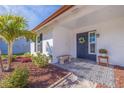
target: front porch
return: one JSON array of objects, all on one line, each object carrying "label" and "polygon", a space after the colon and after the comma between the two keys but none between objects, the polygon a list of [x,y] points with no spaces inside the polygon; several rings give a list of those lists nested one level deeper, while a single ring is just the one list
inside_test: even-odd
[{"label": "front porch", "polygon": [[116,82],[114,72],[114,68],[112,67],[108,67],[97,65],[96,62],[88,60],[80,59],[73,59],[72,62],[71,62],[64,64],[58,64],[58,63],[54,65],[60,66],[59,67],[63,68],[72,72],[77,76],[80,81],[84,80],[85,79],[89,81],[92,81],[94,83],[100,84],[107,87],[116,87],[115,82]]}]

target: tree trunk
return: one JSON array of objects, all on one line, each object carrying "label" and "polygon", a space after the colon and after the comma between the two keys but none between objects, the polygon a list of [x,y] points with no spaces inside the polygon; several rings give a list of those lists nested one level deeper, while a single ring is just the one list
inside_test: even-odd
[{"label": "tree trunk", "polygon": [[3,72],[4,71],[3,68],[2,59],[0,54],[0,63],[1,71]]},{"label": "tree trunk", "polygon": [[10,70],[12,61],[12,55],[13,43],[11,42],[9,43],[8,44],[8,70]]}]

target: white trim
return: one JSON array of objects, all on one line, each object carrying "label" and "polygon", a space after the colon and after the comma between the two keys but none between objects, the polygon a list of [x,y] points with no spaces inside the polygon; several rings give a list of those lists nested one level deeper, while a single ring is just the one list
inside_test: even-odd
[{"label": "white trim", "polygon": [[[88,53],[91,54],[96,55],[96,30],[95,30],[88,32]],[[95,45],[95,53],[91,53],[90,50],[90,43],[91,45],[90,39],[90,35],[91,33],[95,33],[95,43],[94,41]]]},{"label": "white trim", "polygon": [[34,52],[38,52],[38,36],[40,35],[37,35],[36,40],[36,51]]}]

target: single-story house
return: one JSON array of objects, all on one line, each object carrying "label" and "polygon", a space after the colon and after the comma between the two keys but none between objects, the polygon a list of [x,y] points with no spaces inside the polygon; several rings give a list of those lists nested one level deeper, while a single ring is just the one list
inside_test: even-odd
[{"label": "single-story house", "polygon": [[37,39],[35,43],[32,42],[30,46],[31,50],[31,54],[39,51],[48,55],[52,55],[53,57],[53,61],[51,62],[55,63],[58,62],[57,57],[61,55],[68,54],[75,58],[80,58],[92,60],[97,62],[98,61],[99,51],[101,48],[107,49],[108,53],[109,59],[110,64],[115,65],[119,65],[124,66],[124,6],[122,5],[78,5],[74,6],[70,5],[65,5],[67,6],[63,6],[52,15],[49,17],[44,21],[33,29],[37,34]]},{"label": "single-story house", "polygon": [[[23,53],[30,52],[30,42],[28,42],[24,39],[23,38],[18,40],[17,39],[14,43],[13,48],[13,54],[19,54]],[[5,44],[5,41],[1,39],[0,40],[0,50],[2,53],[3,54],[7,54],[8,52],[8,47],[6,42]]]}]

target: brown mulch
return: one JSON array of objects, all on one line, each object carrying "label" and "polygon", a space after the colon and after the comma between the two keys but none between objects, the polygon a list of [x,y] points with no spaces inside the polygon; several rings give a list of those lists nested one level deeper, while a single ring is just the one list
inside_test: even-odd
[{"label": "brown mulch", "polygon": [[115,77],[116,83],[116,87],[119,88],[124,88],[124,67],[116,66],[114,68]]},{"label": "brown mulch", "polygon": [[[27,87],[34,88],[42,88],[49,87],[49,86],[57,81],[63,77],[68,74],[68,71],[62,69],[50,64],[46,67],[42,68],[39,68],[34,65],[30,62],[26,63],[13,62],[12,64],[12,68],[16,68],[18,66],[22,67],[24,66],[28,67],[30,73],[29,78],[28,82],[29,80],[29,82]],[[2,78],[6,75],[10,74],[12,72],[3,72],[5,73],[1,73],[0,75]]]},{"label": "brown mulch", "polygon": [[101,84],[97,84],[96,88],[109,88],[106,86]]}]

